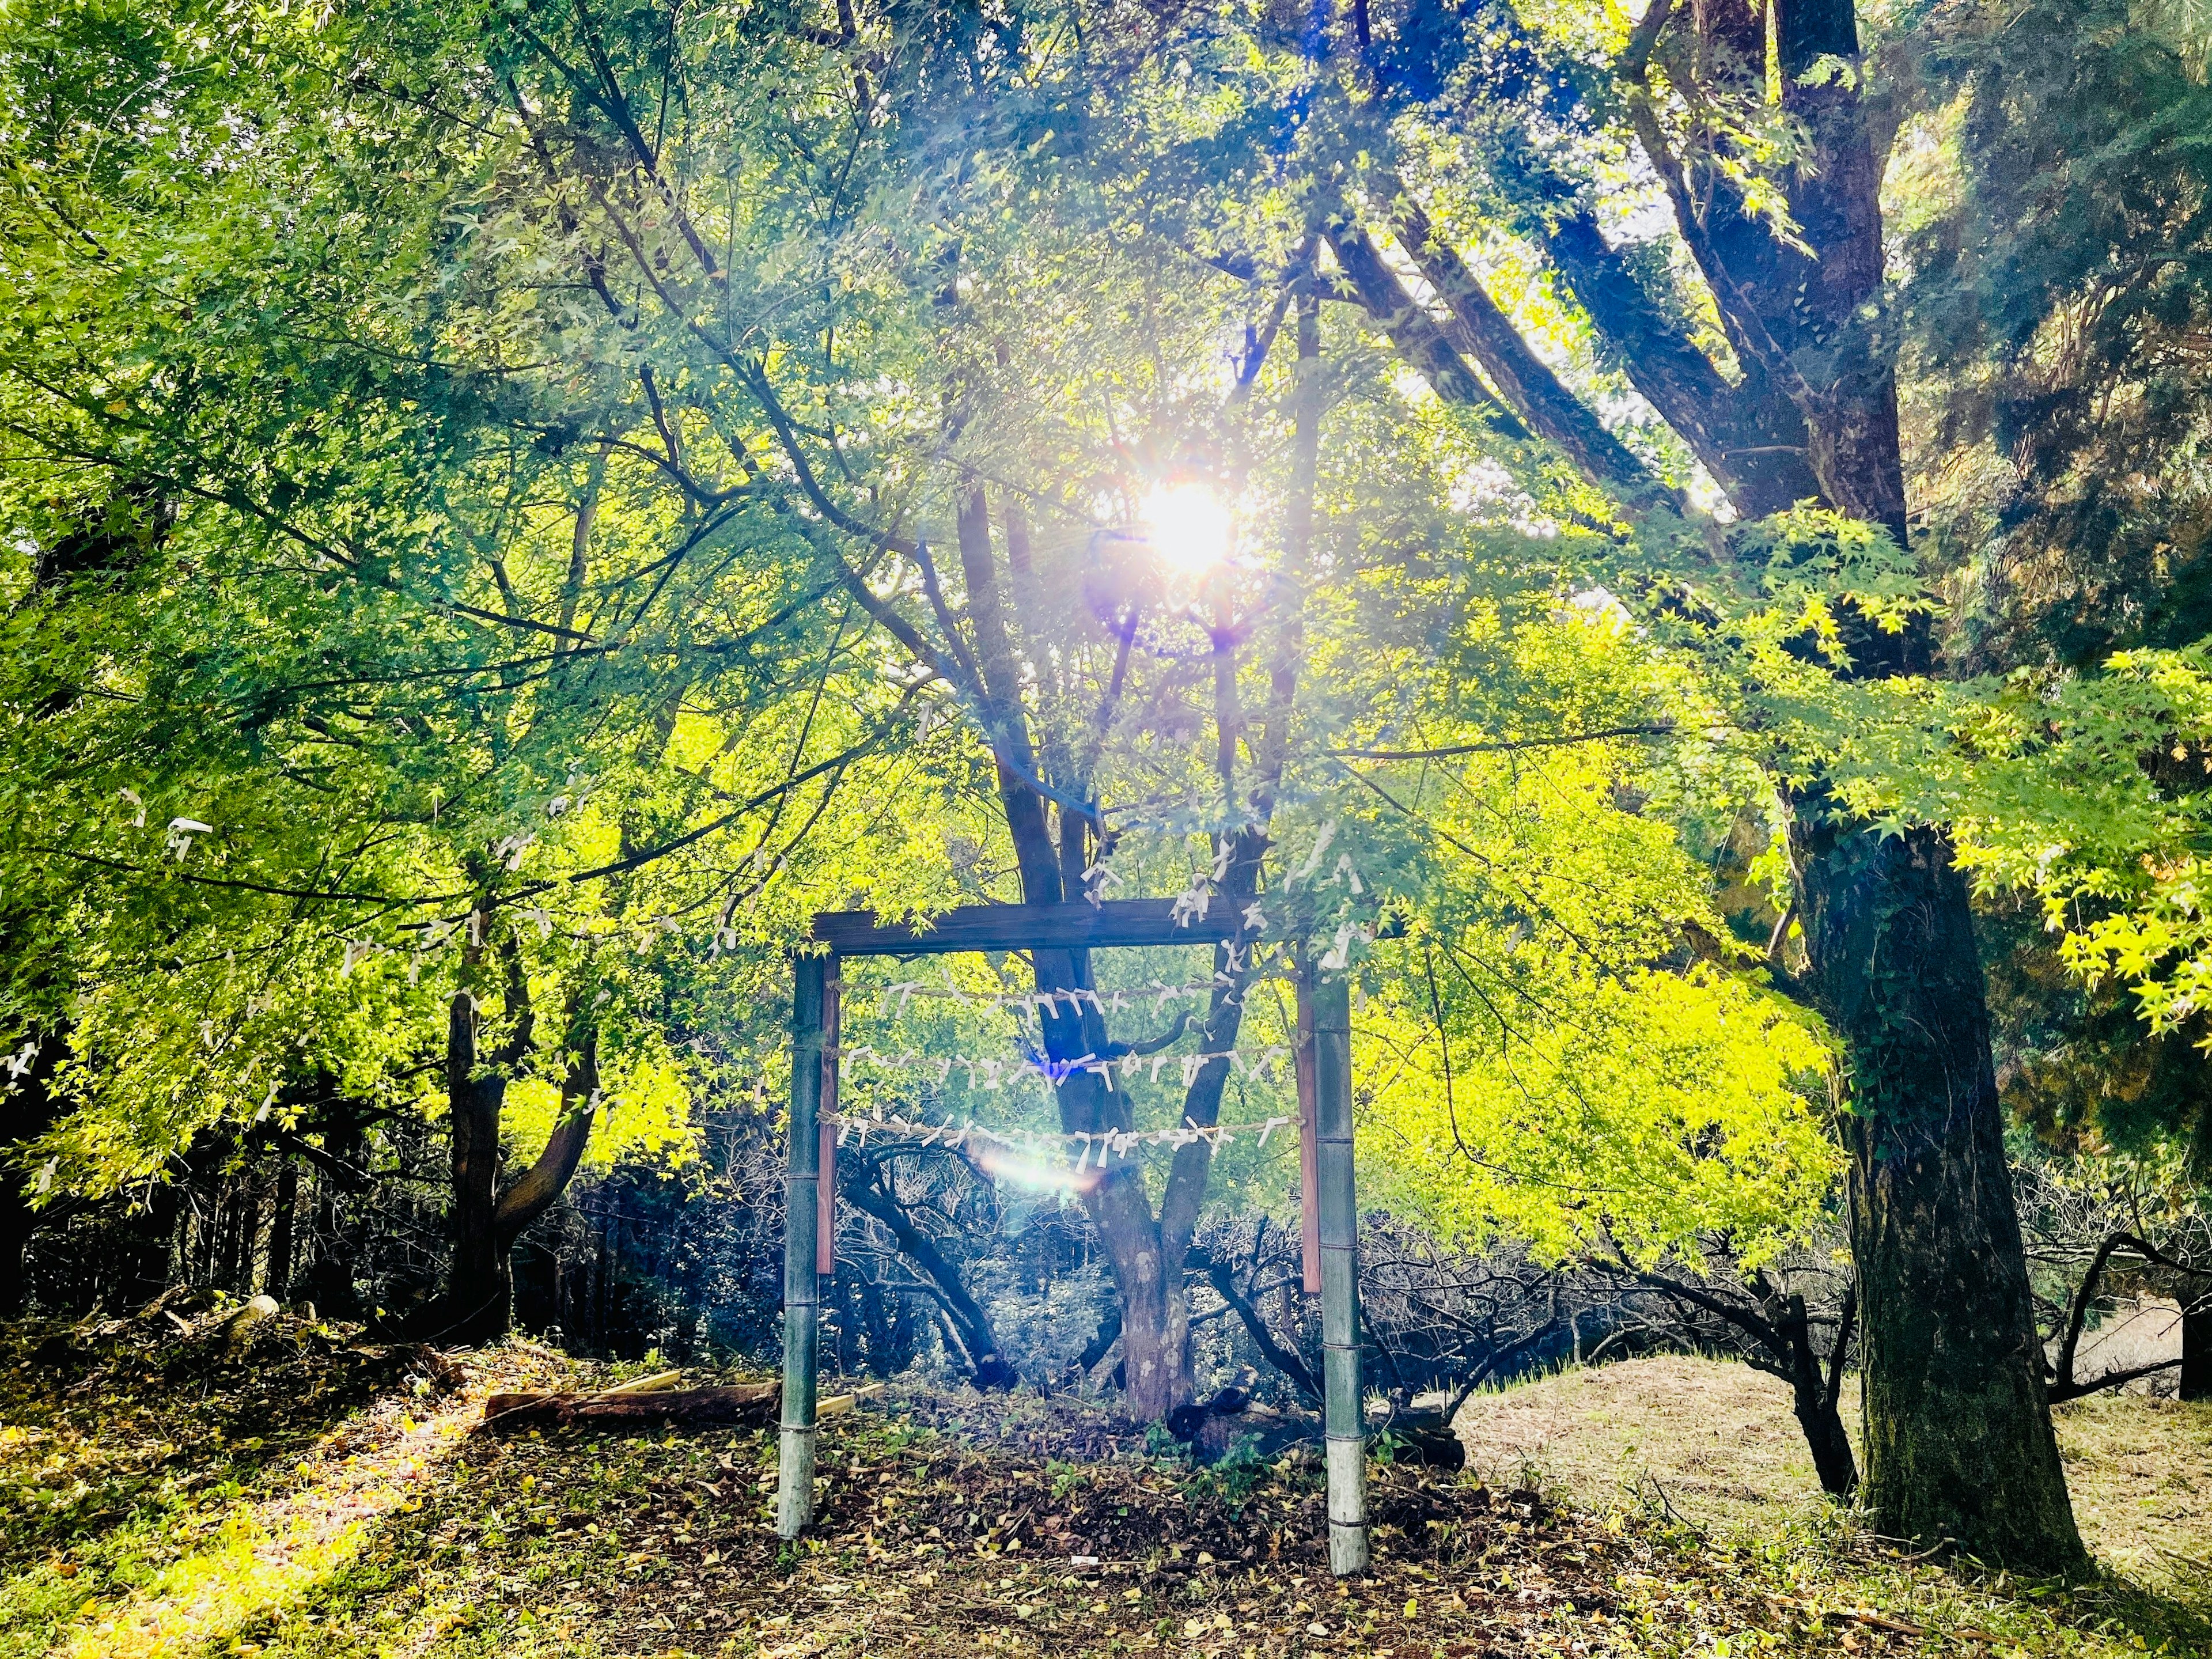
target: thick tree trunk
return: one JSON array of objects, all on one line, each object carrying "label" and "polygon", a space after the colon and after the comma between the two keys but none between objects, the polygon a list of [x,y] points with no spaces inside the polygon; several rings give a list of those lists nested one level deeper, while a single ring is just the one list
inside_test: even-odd
[{"label": "thick tree trunk", "polygon": [[1859,1291],[1867,1461],[1862,1498],[1882,1532],[1933,1543],[1946,1539],[1978,1555],[2033,1569],[2068,1571],[2084,1564],[2053,1433],[1990,1055],[1988,1016],[1966,891],[1940,831],[1923,828],[1887,837],[1856,826],[1813,827],[1799,836],[1800,906],[1815,1000],[1845,1046],[1850,1094],[1843,1126],[1850,1160],[1851,1228]]},{"label": "thick tree trunk", "polygon": [[[1937,829],[1885,838],[1860,823],[1829,821],[1814,791],[1799,801],[1798,894],[1814,994],[1844,1045],[1850,1088],[1844,1131],[1851,1157],[1852,1231],[1860,1279],[1868,1453],[1863,1497],[1884,1529],[2033,1565],[2073,1569],[2083,1559],[2055,1448],[1991,1070],[1987,1018],[1966,894]],[[1881,337],[1880,170],[1866,123],[1852,0],[1777,0],[1771,9],[1730,0],[1692,0],[1688,51],[1668,45],[1664,1],[1648,10],[1625,63],[1632,122],[1673,200],[1681,235],[1703,271],[1746,378],[1724,392],[1711,365],[1657,313],[1587,219],[1565,219],[1550,240],[1553,253],[1607,337],[1629,349],[1632,374],[1748,514],[1764,514],[1802,495],[1809,477],[1825,505],[1885,527],[1903,544],[1908,530],[1893,373]],[[1676,155],[1647,95],[1643,67],[1656,47],[1674,79],[1764,95],[1771,44],[1785,104],[1810,141],[1789,190],[1804,247],[1785,246],[1737,202],[1721,132],[1696,132]],[[1930,672],[1926,630],[1893,636],[1859,626],[1850,641],[1857,676]],[[1830,58],[1848,70],[1815,78],[1807,72]]]},{"label": "thick tree trunk", "polygon": [[[1868,1463],[1863,1498],[1883,1530],[2030,1567],[2070,1571],[2086,1564],[2056,1446],[1990,1058],[1989,1019],[1967,894],[1941,830],[1926,826],[1897,836],[1814,819],[1801,836],[1799,901],[1816,997],[1846,1046],[1852,1232],[1860,1299]],[[1814,259],[1761,306],[1772,328],[1795,320],[1789,359],[1766,365],[1805,415],[1810,463],[1830,503],[1907,543],[1906,506],[1893,368],[1880,336],[1878,296],[1884,271],[1879,167],[1866,125],[1853,0],[1776,0],[1771,25],[1785,109],[1802,121],[1812,143],[1790,195]],[[1862,675],[1926,668],[1926,652],[1916,639],[1865,629],[1853,663]],[[1813,77],[1817,64],[1838,59],[1856,72]]]},{"label": "thick tree trunk", "polygon": [[1106,1246],[1121,1307],[1125,1399],[1129,1414],[1141,1420],[1161,1421],[1194,1396],[1189,1347],[1188,1302],[1183,1288],[1182,1253],[1170,1261],[1139,1170],[1118,1166],[1085,1196],[1085,1207]]}]

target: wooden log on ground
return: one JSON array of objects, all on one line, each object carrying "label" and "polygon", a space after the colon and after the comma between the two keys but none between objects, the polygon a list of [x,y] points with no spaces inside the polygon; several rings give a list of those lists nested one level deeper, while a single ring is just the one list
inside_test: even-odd
[{"label": "wooden log on ground", "polygon": [[1436,1407],[1418,1407],[1398,1402],[1374,1428],[1372,1437],[1389,1448],[1389,1460],[1394,1463],[1455,1469],[1466,1468],[1466,1448],[1453,1425],[1453,1412]]},{"label": "wooden log on ground", "polygon": [[698,1389],[615,1389],[594,1394],[493,1394],[486,1399],[485,1415],[477,1430],[574,1423],[605,1426],[671,1423],[690,1425],[763,1425],[774,1418],[780,1389],[778,1382],[764,1382]]}]

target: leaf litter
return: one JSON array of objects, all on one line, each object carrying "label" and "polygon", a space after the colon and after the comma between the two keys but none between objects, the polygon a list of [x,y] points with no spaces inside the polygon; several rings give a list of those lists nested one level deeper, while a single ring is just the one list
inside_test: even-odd
[{"label": "leaf litter", "polygon": [[[1420,1467],[1370,1466],[1374,1571],[1341,1584],[1327,1572],[1325,1496],[1318,1458],[1305,1446],[1197,1468],[1092,1401],[904,1386],[822,1427],[818,1523],[797,1546],[775,1537],[773,1431],[558,1428],[501,1438],[442,1432],[435,1468],[362,1524],[348,1552],[309,1583],[278,1573],[219,1620],[201,1609],[162,1642],[165,1603],[145,1596],[201,1539],[271,1504],[300,1505],[303,1468],[377,1454],[432,1419],[452,1426],[495,1390],[603,1386],[640,1369],[587,1365],[520,1341],[457,1357],[393,1351],[274,1321],[245,1353],[162,1344],[76,1364],[58,1407],[29,1358],[7,1370],[10,1447],[79,1496],[52,1505],[52,1528],[20,1517],[11,1535],[16,1574],[0,1613],[0,1655],[43,1653],[103,1599],[138,1592],[136,1651],[281,1659],[438,1659],[465,1655],[805,1659],[819,1654],[1000,1656],[1169,1652],[1220,1659],[1316,1653],[1432,1659],[1571,1656],[1984,1651],[1981,1642],[1905,1618],[1854,1616],[1847,1583],[1785,1578],[1668,1520],[1662,1505],[1603,1514],[1564,1504],[1547,1492]],[[121,1509],[143,1535],[127,1550],[94,1528]],[[2103,1652],[2101,1645],[2050,1644],[2048,1620],[2021,1652]]]}]

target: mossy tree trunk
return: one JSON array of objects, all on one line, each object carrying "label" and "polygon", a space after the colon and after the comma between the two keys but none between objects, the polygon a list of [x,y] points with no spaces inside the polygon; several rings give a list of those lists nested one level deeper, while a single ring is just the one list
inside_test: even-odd
[{"label": "mossy tree trunk", "polygon": [[2084,1564],[2052,1427],[1990,1052],[1988,1017],[1966,890],[1940,831],[1925,829],[1886,836],[1847,824],[1804,836],[1799,848],[1801,913],[1814,996],[1844,1043],[1850,1092],[1842,1125],[1850,1158],[1851,1230],[1859,1295],[1866,1450],[1862,1499],[1883,1531],[1932,1543],[1942,1540],[2008,1565],[2065,1571]]}]

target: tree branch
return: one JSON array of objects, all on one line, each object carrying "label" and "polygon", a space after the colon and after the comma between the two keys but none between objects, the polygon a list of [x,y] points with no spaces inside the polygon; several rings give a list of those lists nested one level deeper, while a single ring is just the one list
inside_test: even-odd
[{"label": "tree branch", "polygon": [[1331,202],[1326,234],[1340,265],[1371,318],[1382,328],[1402,358],[1425,378],[1442,401],[1475,412],[1497,435],[1520,441],[1530,436],[1527,427],[1491,394],[1434,320],[1415,303],[1340,201]]},{"label": "tree branch", "polygon": [[531,1168],[498,1198],[494,1224],[501,1238],[510,1244],[560,1196],[574,1176],[592,1133],[599,1097],[597,1031],[586,1028],[578,1052],[563,1081],[560,1105],[550,1140]]}]

